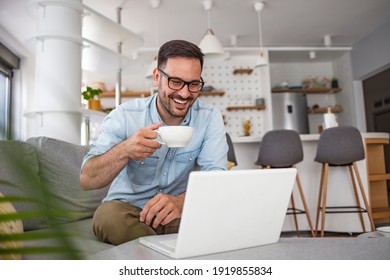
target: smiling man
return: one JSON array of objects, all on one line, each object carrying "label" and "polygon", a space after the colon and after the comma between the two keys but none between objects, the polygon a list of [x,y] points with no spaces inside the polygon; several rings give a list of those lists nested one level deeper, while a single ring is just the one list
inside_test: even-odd
[{"label": "smiling man", "polygon": [[[113,244],[120,244],[145,235],[176,233],[179,226],[189,174],[198,165],[201,170],[226,170],[228,148],[225,129],[221,114],[218,109],[197,99],[204,84],[201,74],[203,67],[203,54],[197,46],[189,42],[181,40],[173,40],[162,45],[158,54],[158,66],[153,73],[154,84],[158,87],[158,93],[148,98],[131,100],[119,106],[106,117],[101,127],[101,134],[84,159],[80,175],[81,187],[85,190],[103,188],[110,184],[107,195],[94,214],[93,227],[95,235],[102,241]],[[182,148],[170,148],[156,141],[157,134],[156,129],[163,125],[177,125],[194,127],[194,134],[189,144]]]}]

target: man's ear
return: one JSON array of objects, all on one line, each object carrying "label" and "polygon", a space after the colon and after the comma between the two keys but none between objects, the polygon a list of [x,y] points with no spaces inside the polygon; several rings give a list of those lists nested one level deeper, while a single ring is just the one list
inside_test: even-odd
[{"label": "man's ear", "polygon": [[161,76],[159,71],[158,68],[155,68],[153,71],[153,82],[154,86],[158,86],[159,82]]}]

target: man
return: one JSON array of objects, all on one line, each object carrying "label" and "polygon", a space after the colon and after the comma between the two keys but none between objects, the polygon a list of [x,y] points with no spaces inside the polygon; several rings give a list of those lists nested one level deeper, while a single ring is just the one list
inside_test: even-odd
[{"label": "man", "polygon": [[[158,55],[158,68],[154,69],[153,76],[154,85],[158,87],[158,93],[148,98],[131,100],[119,106],[108,115],[101,127],[101,134],[84,159],[80,177],[81,187],[85,190],[102,188],[111,184],[107,195],[94,214],[93,227],[95,235],[105,243],[120,244],[144,235],[177,233],[183,206],[189,173],[198,165],[203,170],[226,170],[228,146],[226,140],[224,124],[220,112],[214,107],[197,99],[204,83],[201,74],[203,66],[203,54],[197,46],[189,42],[180,40],[166,42],[160,49]],[[194,127],[194,134],[189,144],[183,148],[169,148],[156,141],[157,134],[156,129],[163,125],[181,125]]]}]

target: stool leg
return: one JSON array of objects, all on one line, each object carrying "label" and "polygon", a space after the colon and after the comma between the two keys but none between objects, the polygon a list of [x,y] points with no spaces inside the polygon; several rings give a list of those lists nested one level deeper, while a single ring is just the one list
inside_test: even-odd
[{"label": "stool leg", "polygon": [[321,206],[322,194],[323,190],[323,186],[324,170],[324,164],[322,164],[322,166],[320,182],[319,192],[317,206],[316,216],[316,220],[315,231],[316,235],[318,234],[318,230],[319,214],[319,210]]},{"label": "stool leg", "polygon": [[326,213],[326,205],[327,193],[328,175],[328,170],[329,164],[327,163],[325,163],[324,173],[323,194],[322,210],[321,223],[321,237],[324,237],[325,217]]},{"label": "stool leg", "polygon": [[364,221],[363,219],[363,215],[361,211],[360,212],[361,206],[359,196],[357,190],[356,183],[354,177],[352,166],[348,166],[348,167],[352,182],[355,198],[357,205],[359,208],[359,216],[362,227],[363,232],[366,232],[365,227]]},{"label": "stool leg", "polygon": [[358,169],[356,164],[354,161],[353,166],[354,170],[357,178],[360,189],[363,199],[366,209],[370,221],[371,227],[371,231],[374,231],[375,227],[373,220],[372,212],[371,209],[371,205],[369,205],[367,199],[363,186]]},{"label": "stool leg", "polygon": [[315,237],[315,233],[314,232],[312,223],[309,210],[306,202],[304,194],[302,188],[300,180],[298,173],[297,174],[296,179],[297,183],[301,198],[304,208],[307,219],[310,229],[312,237]]},{"label": "stool leg", "polygon": [[299,234],[299,230],[298,225],[297,218],[295,210],[296,209],[295,204],[293,192],[291,194],[291,203],[293,211],[293,216],[296,229],[297,237],[301,236]]}]

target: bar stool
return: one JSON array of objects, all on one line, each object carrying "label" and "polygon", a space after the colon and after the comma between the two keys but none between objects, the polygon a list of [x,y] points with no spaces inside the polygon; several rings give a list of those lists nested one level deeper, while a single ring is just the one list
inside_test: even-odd
[{"label": "bar stool", "polygon": [[[296,167],[295,165],[303,160],[303,150],[301,141],[299,135],[296,131],[292,130],[280,129],[282,130],[275,130],[267,132],[263,137],[260,147],[258,158],[255,164],[260,166],[263,168],[281,168]],[[299,230],[297,218],[296,214],[305,214],[309,225],[312,236],[315,237],[310,215],[302,187],[298,172],[297,171],[296,181],[300,195],[304,210],[299,209],[295,207],[294,195],[292,191],[291,198],[291,208],[288,209],[287,215],[294,215],[294,219],[297,235],[299,238]]]},{"label": "bar stool", "polygon": [[[321,210],[321,237],[324,237],[324,233],[325,217],[326,213],[330,214],[343,213],[359,213],[360,219],[362,226],[363,232],[365,232],[365,227],[362,213],[367,213],[371,224],[371,231],[375,230],[371,210],[362,183],[356,162],[365,158],[364,148],[362,138],[359,130],[354,127],[348,126],[332,127],[324,130],[320,136],[318,144],[316,156],[314,160],[317,162],[322,163],[322,167],[320,183],[320,188],[318,197],[315,232],[318,232],[319,215]],[[348,167],[357,206],[327,206],[327,191],[329,167]],[[361,207],[359,196],[354,177],[354,171],[358,182],[360,191],[366,208]]]},{"label": "bar stool", "polygon": [[232,169],[231,168],[238,165],[234,149],[233,143],[229,134],[227,132],[226,135],[228,146],[229,148],[227,158],[228,156],[228,169]]}]

